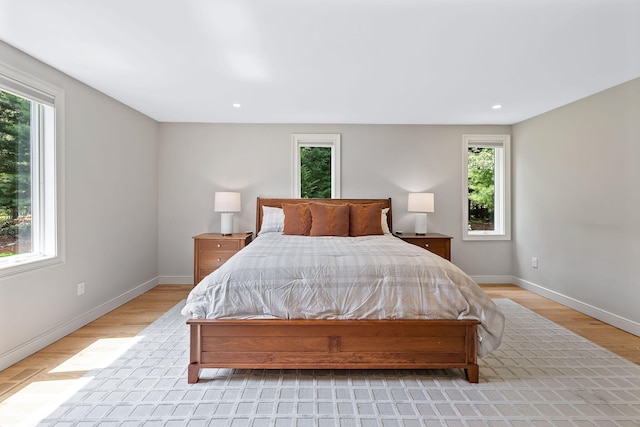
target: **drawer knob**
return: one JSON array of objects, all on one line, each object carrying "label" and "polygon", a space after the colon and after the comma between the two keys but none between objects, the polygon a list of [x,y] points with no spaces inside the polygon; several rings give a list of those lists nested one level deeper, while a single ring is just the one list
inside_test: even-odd
[{"label": "drawer knob", "polygon": [[218,257],[217,262],[221,262],[221,258],[219,258]]},{"label": "drawer knob", "polygon": [[430,246],[428,245],[430,244],[426,243],[423,245],[427,248]]},{"label": "drawer knob", "polygon": [[217,246],[219,248],[221,248],[221,244],[218,243]]}]

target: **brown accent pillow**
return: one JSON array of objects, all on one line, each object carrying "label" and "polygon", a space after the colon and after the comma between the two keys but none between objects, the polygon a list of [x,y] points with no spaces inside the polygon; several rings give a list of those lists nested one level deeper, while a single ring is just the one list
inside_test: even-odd
[{"label": "brown accent pillow", "polygon": [[350,204],[350,214],[349,235],[352,236],[379,235],[383,234],[381,223],[381,218],[383,206],[381,203],[371,203],[369,204]]},{"label": "brown accent pillow", "polygon": [[340,236],[345,237],[349,235],[349,204],[334,205],[315,203],[311,203],[310,206],[312,221],[310,236]]},{"label": "brown accent pillow", "polygon": [[311,229],[312,221],[311,212],[308,203],[290,204],[283,203],[282,207],[284,215],[284,223],[283,234],[288,235],[309,235]]}]

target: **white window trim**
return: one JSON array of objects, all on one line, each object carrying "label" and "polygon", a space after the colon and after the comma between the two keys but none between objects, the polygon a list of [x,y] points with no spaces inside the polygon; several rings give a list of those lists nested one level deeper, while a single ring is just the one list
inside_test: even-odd
[{"label": "white window trim", "polygon": [[341,198],[340,169],[340,150],[341,134],[292,134],[293,166],[293,176],[292,180],[293,184],[292,193],[292,197],[297,198],[301,198],[300,161],[300,147],[331,147],[331,171],[332,193],[331,198]]},{"label": "white window trim", "polygon": [[[463,135],[463,163],[462,208],[463,215],[462,224],[462,239],[470,241],[477,240],[511,240],[511,187],[510,178],[511,174],[510,167],[510,135]],[[495,205],[495,231],[468,231],[469,214],[468,207],[468,147],[482,147],[501,148],[502,155],[497,155],[496,163],[495,192],[496,196]]]},{"label": "white window trim", "polygon": [[43,104],[50,104],[54,109],[54,121],[45,120],[43,128],[38,130],[41,134],[47,133],[54,136],[54,144],[46,143],[37,148],[39,156],[45,156],[44,161],[39,162],[40,169],[36,171],[34,175],[40,185],[39,198],[32,202],[35,206],[39,205],[47,211],[39,223],[34,226],[45,228],[47,235],[38,253],[19,255],[4,258],[0,260],[0,277],[8,276],[63,263],[65,259],[64,230],[64,135],[64,93],[62,89],[21,71],[4,63],[0,62],[0,79],[5,87],[18,95],[34,99],[41,99]]}]

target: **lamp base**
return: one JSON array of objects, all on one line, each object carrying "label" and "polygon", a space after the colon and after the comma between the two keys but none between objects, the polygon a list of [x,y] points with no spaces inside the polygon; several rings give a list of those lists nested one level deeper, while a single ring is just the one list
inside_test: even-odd
[{"label": "lamp base", "polygon": [[425,235],[427,232],[427,214],[425,213],[416,213],[415,216],[415,234],[418,235]]},{"label": "lamp base", "polygon": [[229,235],[233,234],[233,213],[225,212],[224,211],[221,215],[221,234],[224,235]]}]

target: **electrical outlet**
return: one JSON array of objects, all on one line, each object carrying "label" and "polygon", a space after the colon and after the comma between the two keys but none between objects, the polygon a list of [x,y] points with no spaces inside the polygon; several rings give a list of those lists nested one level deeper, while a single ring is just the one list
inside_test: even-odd
[{"label": "electrical outlet", "polygon": [[85,292],[85,282],[82,282],[77,284],[77,295],[79,296],[84,294]]},{"label": "electrical outlet", "polygon": [[534,268],[538,268],[538,258],[534,257],[531,260],[531,266]]}]

